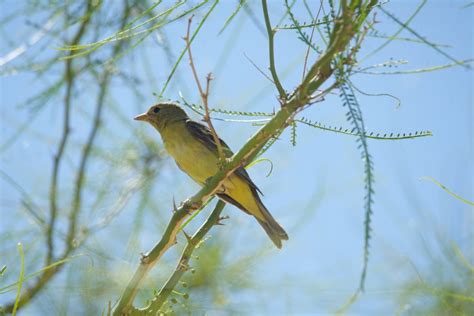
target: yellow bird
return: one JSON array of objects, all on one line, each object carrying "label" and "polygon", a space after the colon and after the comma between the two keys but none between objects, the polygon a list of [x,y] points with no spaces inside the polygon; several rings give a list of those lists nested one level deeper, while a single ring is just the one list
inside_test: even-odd
[{"label": "yellow bird", "polygon": [[[134,120],[146,121],[158,130],[161,135],[165,148],[174,159],[180,169],[190,176],[199,185],[204,186],[207,180],[218,172],[218,166],[219,160],[217,146],[209,129],[204,125],[190,119],[182,108],[174,103],[166,102],[152,106],[146,113],[136,116]],[[224,181],[223,186],[217,195],[220,199],[237,207],[247,213],[254,216],[278,249],[282,247],[282,240],[288,240],[288,235],[272,216],[262,202],[259,196],[260,190],[252,181],[244,168],[240,167]],[[219,138],[225,156],[230,157],[233,153],[225,142]]]}]

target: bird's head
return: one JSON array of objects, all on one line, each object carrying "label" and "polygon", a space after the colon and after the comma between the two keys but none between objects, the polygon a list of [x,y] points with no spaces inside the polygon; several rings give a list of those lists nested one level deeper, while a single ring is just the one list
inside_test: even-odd
[{"label": "bird's head", "polygon": [[189,118],[188,117],[185,111],[175,103],[165,102],[167,103],[159,103],[150,107],[148,111],[133,118],[136,120],[148,122],[160,131],[167,125],[172,122],[183,121]]}]

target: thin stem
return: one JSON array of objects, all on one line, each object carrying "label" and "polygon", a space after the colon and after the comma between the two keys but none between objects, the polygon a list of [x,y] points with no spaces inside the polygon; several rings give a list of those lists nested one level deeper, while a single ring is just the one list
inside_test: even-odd
[{"label": "thin stem", "polygon": [[17,290],[16,297],[12,313],[12,316],[15,316],[18,308],[21,296],[21,291],[24,280],[24,276],[25,264],[23,247],[22,243],[18,243],[17,247],[20,255],[20,273],[19,277]]},{"label": "thin stem", "polygon": [[275,85],[279,93],[279,97],[281,102],[286,101],[287,95],[279,79],[278,75],[276,71],[274,56],[274,38],[275,30],[272,29],[267,6],[267,0],[262,0],[262,6],[265,22],[268,38],[270,71]]},{"label": "thin stem", "polygon": [[[319,16],[323,5],[322,0],[320,2],[320,6],[317,13],[316,17],[313,20],[313,26],[311,32],[311,33],[309,40],[311,44],[314,34],[314,32],[317,26],[317,24],[316,22]],[[309,57],[311,45],[308,45],[307,48],[305,56],[304,61],[303,69],[302,80],[304,79],[306,73],[307,63]]]},{"label": "thin stem", "polygon": [[213,74],[209,73],[206,78],[206,88],[204,92],[198,76],[193,59],[191,48],[190,37],[190,32],[193,15],[188,19],[188,24],[185,39],[187,49],[189,57],[189,63],[196,83],[204,106],[205,112],[203,119],[207,124],[211,132],[212,136],[217,148],[218,154],[220,161],[224,161],[225,157],[222,148],[221,143],[213,125],[210,117],[209,112],[208,100],[210,83],[212,79],[212,75]]},{"label": "thin stem", "polygon": [[261,69],[257,66],[255,62],[251,59],[244,53],[244,57],[254,66],[257,70],[258,71],[270,82],[274,84],[273,80]]}]

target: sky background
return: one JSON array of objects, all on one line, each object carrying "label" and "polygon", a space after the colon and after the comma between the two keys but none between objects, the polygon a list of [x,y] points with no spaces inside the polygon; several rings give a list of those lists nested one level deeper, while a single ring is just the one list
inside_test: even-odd
[{"label": "sky background", "polygon": [[[387,133],[432,131],[432,137],[395,141],[367,140],[375,169],[375,196],[370,260],[365,292],[348,311],[352,314],[393,314],[401,310],[397,300],[401,285],[420,276],[429,281],[449,280],[453,276],[445,251],[455,244],[471,263],[474,259],[474,209],[453,198],[424,177],[432,177],[462,197],[474,200],[473,134],[473,71],[460,66],[433,72],[399,75],[354,75],[351,79],[355,86],[369,94],[392,94],[400,99],[400,105],[391,97],[357,95],[368,131]],[[258,164],[249,170],[251,177],[264,193],[263,202],[291,237],[281,250],[276,250],[253,219],[233,207],[227,206],[224,213],[230,216],[225,226],[213,228],[210,239],[221,238],[229,244],[224,260],[230,265],[241,258],[263,252],[262,257],[244,268],[243,278],[252,278],[252,287],[230,293],[224,306],[205,306],[210,315],[224,313],[330,313],[342,306],[358,286],[363,257],[364,185],[363,165],[354,137],[298,125],[296,147],[291,146],[289,130],[263,155],[273,163],[273,172],[267,177],[268,163]],[[212,14],[193,44],[195,62],[202,79],[208,71],[214,73],[210,101],[211,106],[225,109],[270,112],[278,106],[275,89],[252,65],[245,56],[265,70],[268,61],[266,36],[252,21],[248,14],[240,14],[222,34],[217,33],[235,7],[235,1],[222,1]],[[21,104],[54,79],[54,72],[38,79],[33,73],[0,76],[1,144],[0,170],[11,177],[42,204],[47,205],[48,180],[51,170],[51,159],[60,136],[62,112],[61,97],[53,99],[31,120],[33,108]],[[173,199],[180,201],[196,192],[199,188],[168,159],[163,164],[152,193],[153,201],[147,208],[136,249],[128,249],[138,198],[132,198],[120,214],[88,242],[91,247],[107,248],[108,262],[114,270],[107,273],[121,275],[117,282],[126,282],[135,268],[139,253],[147,250],[157,241],[170,214]],[[126,123],[161,142],[158,133],[149,126],[131,120],[156,101],[155,93],[159,93],[172,65],[167,62],[158,40],[149,39],[142,44],[143,54],[149,57],[150,64],[145,64],[137,55],[134,63],[124,62],[120,66],[132,72],[141,81],[136,87],[145,97],[140,104],[121,83],[113,86],[110,100],[130,122],[121,122],[108,107],[105,112],[106,136],[99,137],[98,146],[111,153],[120,152],[124,143],[135,141],[130,131],[123,128]],[[443,49],[459,61],[473,57],[473,7],[463,8],[467,1],[429,1],[409,25],[431,42],[450,45]],[[7,284],[15,280],[16,244],[21,241],[33,254],[39,245],[30,229],[31,221],[21,209],[21,195],[3,179],[0,183],[1,246],[0,265],[12,266]],[[394,68],[380,68],[373,71],[411,70],[453,63],[426,45],[395,40],[375,55],[363,58],[386,40],[368,37],[358,58],[367,66],[383,63],[388,60],[407,60],[407,64]],[[279,31],[276,36],[276,62],[284,87],[291,91],[301,78],[305,47],[293,31]],[[88,128],[87,120],[92,109],[91,95],[97,88],[85,82],[76,92],[73,119],[72,148],[80,145]],[[336,94],[304,111],[301,116],[333,126],[350,127],[345,120],[345,110]],[[180,92],[193,102],[200,101],[186,60],[178,68],[177,76],[163,96],[177,100]],[[259,128],[250,124],[215,121],[217,131],[235,151]],[[187,20],[181,20],[164,28],[175,57],[181,52]],[[29,38],[34,31],[24,23],[29,18],[16,18],[2,32],[4,37]],[[420,3],[413,1],[393,1],[384,7],[402,20],[406,20]],[[96,266],[93,251],[83,250],[86,255],[73,264],[77,267],[88,267],[100,280],[102,271]],[[384,34],[394,34],[400,27],[379,11],[377,28]],[[271,0],[270,12],[273,24],[284,14],[284,5]],[[46,303],[37,300],[23,311],[25,315],[44,312]],[[4,1],[1,5],[3,17],[15,11],[16,1]],[[66,166],[61,191],[70,195],[70,169]],[[27,129],[8,146],[4,146],[21,125],[30,120]],[[100,208],[81,220],[97,221],[100,217]],[[93,181],[102,176],[99,164],[91,168]],[[12,48],[2,39],[0,56],[5,56]],[[261,26],[261,8],[253,2],[254,12]],[[71,300],[79,299],[81,289],[72,287]],[[0,294],[0,303],[10,300],[15,293]],[[294,11],[303,21],[308,18],[300,7]],[[119,190],[126,182],[111,183],[111,190]],[[50,286],[61,286],[64,276],[59,276]],[[73,149],[68,166],[77,163]],[[68,306],[69,310],[80,313],[81,308]],[[97,300],[115,299],[107,294]],[[414,37],[404,30],[399,36]],[[207,255],[204,245],[199,256]],[[12,226],[16,233],[5,234]],[[45,17],[33,16],[41,22]],[[174,265],[170,254],[169,267]]]}]

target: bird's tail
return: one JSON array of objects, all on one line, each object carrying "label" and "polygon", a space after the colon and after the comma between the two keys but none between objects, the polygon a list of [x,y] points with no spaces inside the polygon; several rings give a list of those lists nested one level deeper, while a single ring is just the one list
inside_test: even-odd
[{"label": "bird's tail", "polygon": [[281,249],[282,245],[282,240],[287,240],[289,239],[287,234],[281,226],[273,217],[263,204],[259,198],[256,198],[261,212],[265,220],[263,220],[256,218],[258,222],[263,228],[277,248]]}]

